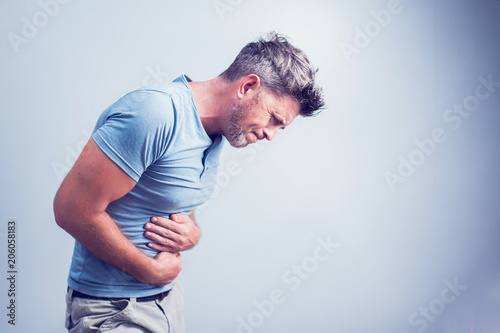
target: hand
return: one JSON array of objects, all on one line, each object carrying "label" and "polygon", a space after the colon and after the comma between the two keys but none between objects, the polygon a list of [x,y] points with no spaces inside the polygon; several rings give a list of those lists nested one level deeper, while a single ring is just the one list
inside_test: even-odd
[{"label": "hand", "polygon": [[151,270],[148,272],[144,272],[143,277],[139,281],[158,286],[163,286],[172,282],[178,275],[182,269],[182,258],[180,253],[161,252],[152,260]]},{"label": "hand", "polygon": [[171,214],[170,219],[159,217],[152,217],[151,222],[145,223],[145,236],[155,242],[148,243],[149,247],[155,250],[163,252],[179,252],[191,249],[197,244],[201,235],[201,231],[194,221],[190,216],[178,213],[176,214]]}]

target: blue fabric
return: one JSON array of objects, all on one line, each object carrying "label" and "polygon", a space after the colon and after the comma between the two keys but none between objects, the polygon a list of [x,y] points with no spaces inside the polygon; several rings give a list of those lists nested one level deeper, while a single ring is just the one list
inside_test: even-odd
[{"label": "blue fabric", "polygon": [[[185,76],[181,76],[172,82],[166,84],[142,88],[125,95],[102,113],[97,122],[92,137],[103,152],[137,182],[136,186],[125,196],[109,204],[106,211],[132,243],[149,256],[154,257],[158,253],[145,245],[150,241],[144,235],[144,224],[153,216],[168,216],[173,213],[182,213],[186,214],[209,199],[214,190],[220,153],[223,141],[222,135],[212,139],[206,134],[198,114],[191,89]],[[84,293],[97,296],[120,297],[138,297],[151,295],[171,289],[172,284],[160,287],[142,283],[131,276],[101,261],[76,241],[68,281],[69,287]]]}]

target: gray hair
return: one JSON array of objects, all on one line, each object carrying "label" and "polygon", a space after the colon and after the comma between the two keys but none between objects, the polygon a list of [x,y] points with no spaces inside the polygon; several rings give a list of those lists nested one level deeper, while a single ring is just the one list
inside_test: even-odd
[{"label": "gray hair", "polygon": [[315,83],[315,75],[318,70],[312,66],[304,52],[290,44],[285,36],[273,32],[271,32],[255,41],[248,44],[242,49],[228,69],[224,71],[221,75],[226,81],[232,82],[237,79],[252,74],[260,76],[262,86],[279,97],[290,96],[299,103],[301,108],[300,113],[303,116],[310,116],[315,115],[325,106],[322,88]]}]

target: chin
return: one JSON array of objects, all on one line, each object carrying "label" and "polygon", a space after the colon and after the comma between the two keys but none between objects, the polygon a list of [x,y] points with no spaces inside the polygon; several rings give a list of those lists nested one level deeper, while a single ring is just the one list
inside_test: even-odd
[{"label": "chin", "polygon": [[245,141],[246,142],[240,143],[231,143],[230,141],[230,145],[235,148],[243,148],[247,146],[248,146],[249,143]]},{"label": "chin", "polygon": [[236,148],[242,148],[246,147],[249,143],[248,142],[245,138],[233,138],[229,139],[226,137],[227,142],[233,147]]}]

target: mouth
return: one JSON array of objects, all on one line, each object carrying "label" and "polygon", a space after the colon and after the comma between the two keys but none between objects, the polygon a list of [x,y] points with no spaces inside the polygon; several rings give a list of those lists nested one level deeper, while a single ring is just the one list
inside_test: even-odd
[{"label": "mouth", "polygon": [[247,140],[247,143],[254,143],[258,141],[259,139],[259,138],[255,132],[250,132]]},{"label": "mouth", "polygon": [[255,132],[253,132],[255,136],[256,136],[258,140],[263,140],[264,139],[264,135],[260,135],[260,136]]},{"label": "mouth", "polygon": [[254,139],[252,143],[254,143],[258,141],[259,139],[260,141],[260,139],[256,133],[254,132],[252,132],[252,137],[253,135]]}]

